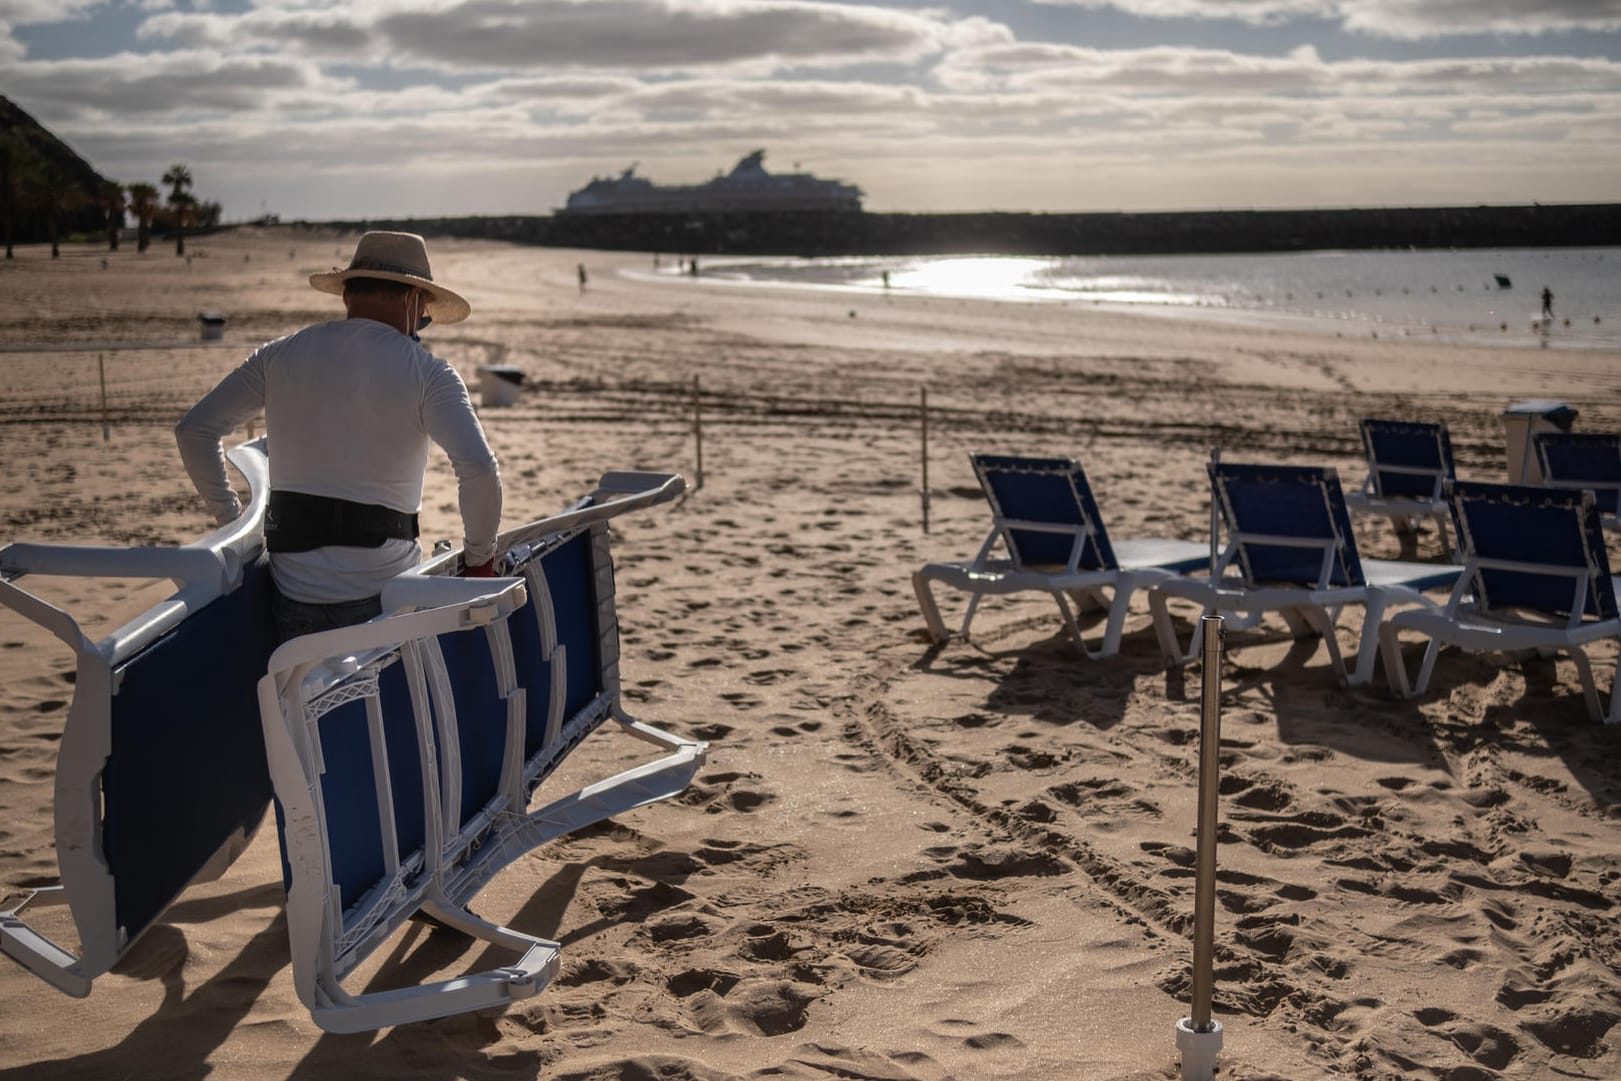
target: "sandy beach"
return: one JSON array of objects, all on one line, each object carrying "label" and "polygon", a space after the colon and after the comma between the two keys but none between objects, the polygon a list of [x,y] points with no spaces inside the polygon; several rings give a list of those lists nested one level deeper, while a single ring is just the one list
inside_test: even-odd
[{"label": "sandy beach", "polygon": [[[1188,1011],[1199,674],[1166,671],[1140,600],[1118,658],[1083,661],[1044,596],[984,602],[972,643],[929,644],[908,578],[925,561],[971,557],[990,523],[966,456],[980,450],[1079,457],[1115,536],[1207,537],[1206,456],[1337,466],[1347,488],[1362,483],[1361,416],[1445,420],[1465,478],[1505,480],[1502,409],[1521,398],[1567,400],[1586,431],[1621,429],[1621,355],[1311,335],[1041,304],[837,294],[650,277],[651,256],[430,240],[435,276],[470,298],[473,318],[423,335],[476,389],[482,365],[515,364],[527,375],[519,403],[480,414],[503,467],[508,525],[558,510],[611,468],[679,470],[694,487],[684,499],[615,523],[626,702],[647,721],[712,743],[691,790],[525,857],[480,895],[481,915],[565,944],[558,983],[509,1010],[350,1036],[322,1034],[294,994],[273,826],[220,880],[193,888],[82,1001],[68,998],[0,959],[0,1079],[536,1078],[572,1081],[1168,1079],[1178,1076],[1173,1026]],[[1505,1081],[1621,1077],[1621,730],[1590,723],[1569,661],[1509,665],[1448,652],[1430,694],[1410,702],[1336,682],[1324,649],[1293,644],[1279,626],[1234,640],[1225,665],[1215,1013],[1226,1029],[1219,1079]],[[354,236],[244,228],[190,241],[191,255],[26,247],[0,269],[0,541],[183,544],[211,527],[181,468],[171,429],[183,410],[260,342],[342,312],[307,276],[347,262]],[[0,610],[0,890],[53,882],[52,781],[73,657],[40,629]],[[379,985],[443,977],[480,964],[468,939],[411,925],[361,975]],[[102,631],[167,594],[167,583],[28,580]],[[423,508],[423,541],[459,536],[453,475],[436,452]],[[602,734],[571,757],[568,777],[589,780],[627,760],[623,742]],[[919,397],[929,392],[929,530],[922,520]],[[1386,522],[1357,520],[1364,555],[1398,554]],[[201,311],[227,315],[223,341],[196,342]],[[1613,643],[1594,650],[1603,689],[1617,661]],[[702,485],[693,422],[696,389],[702,417]],[[1419,557],[1442,558],[1432,532]],[[1354,651],[1354,613],[1339,641]]]}]

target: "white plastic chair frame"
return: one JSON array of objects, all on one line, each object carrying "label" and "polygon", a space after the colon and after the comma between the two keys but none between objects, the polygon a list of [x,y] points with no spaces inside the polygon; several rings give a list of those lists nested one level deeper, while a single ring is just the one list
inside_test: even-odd
[{"label": "white plastic chair frame", "polygon": [[[994,516],[990,532],[971,561],[964,563],[938,562],[926,564],[912,575],[914,591],[931,640],[941,644],[955,637],[966,640],[979,604],[984,596],[1043,591],[1054,599],[1073,644],[1086,658],[1103,659],[1119,653],[1131,596],[1206,560],[1203,545],[1165,539],[1111,540],[1115,568],[1081,569],[1088,552],[1099,552],[1098,525],[1089,508],[1091,497],[1083,498],[1070,478],[1071,495],[1084,520],[1080,523],[1061,523],[1004,516],[993,488],[981,469],[977,456],[971,456]],[[1023,566],[1012,559],[1014,547],[1009,538],[1013,531],[1037,532],[1072,538],[1066,564],[1061,567]],[[931,583],[938,581],[970,594],[959,629],[953,635],[944,622]],[[1094,647],[1085,640],[1070,602],[1072,598],[1083,611],[1090,604],[1108,611],[1103,634]],[[1057,460],[1031,459],[1035,471],[1052,473]],[[1068,469],[1084,478],[1078,463],[1069,461]],[[1009,558],[992,558],[999,545]]]},{"label": "white plastic chair frame", "polygon": [[[120,925],[116,912],[116,883],[105,852],[101,818],[102,774],[112,749],[112,705],[125,663],[213,601],[237,588],[262,547],[262,522],[269,490],[265,459],[253,445],[235,449],[230,456],[247,481],[252,497],[242,517],[191,544],[177,548],[123,548],[103,546],[17,543],[0,547],[0,603],[52,633],[74,651],[76,661],[74,693],[60,741],[55,779],[54,830],[61,885],[21,891],[21,901],[0,913],[0,949],[56,988],[75,997],[87,996],[95,978],[115,965],[141,935]],[[19,582],[31,575],[173,579],[176,592],[99,640],[91,641],[70,614],[27,591]],[[31,928],[22,916],[25,908],[67,904],[81,945],[78,956]],[[234,831],[189,879],[192,884],[218,878],[246,846],[253,829]]]},{"label": "white plastic chair frame", "polygon": [[[1608,708],[1602,702],[1586,647],[1596,641],[1621,640],[1621,616],[1588,621],[1584,615],[1595,575],[1608,574],[1607,553],[1589,551],[1586,566],[1572,567],[1481,557],[1474,553],[1460,519],[1460,535],[1464,548],[1464,570],[1444,604],[1397,613],[1380,629],[1380,650],[1390,687],[1401,699],[1417,698],[1427,691],[1442,646],[1449,645],[1475,653],[1566,653],[1576,665],[1590,719],[1607,724],[1621,724],[1621,654],[1618,654]],[[1570,579],[1572,595],[1566,622],[1532,620],[1516,614],[1489,610],[1480,604],[1480,573],[1491,569]],[[1399,637],[1406,630],[1428,638],[1416,675],[1410,680]],[[1591,489],[1581,491],[1582,514],[1599,517]]]},{"label": "white plastic chair frame", "polygon": [[[1378,662],[1379,629],[1388,608],[1397,603],[1432,604],[1420,591],[1450,581],[1462,568],[1358,558],[1364,581],[1358,585],[1339,585],[1331,583],[1337,555],[1348,545],[1354,550],[1354,536],[1305,537],[1233,530],[1230,525],[1235,519],[1224,488],[1214,477],[1220,455],[1211,455],[1213,497],[1221,514],[1212,514],[1212,547],[1219,550],[1209,578],[1172,578],[1157,584],[1149,594],[1149,605],[1158,642],[1168,667],[1183,667],[1200,657],[1204,621],[1195,618],[1187,647],[1181,646],[1168,603],[1174,598],[1198,604],[1204,613],[1238,613],[1229,630],[1245,630],[1258,624],[1267,612],[1277,612],[1295,639],[1316,635],[1322,640],[1334,672],[1343,685],[1360,685],[1370,682]],[[1246,544],[1322,551],[1318,576],[1314,585],[1252,585],[1233,571]],[[1344,610],[1357,607],[1364,609],[1355,667],[1348,668],[1335,631]],[[1220,546],[1221,530],[1226,529],[1226,546]]]},{"label": "white plastic chair frame", "polygon": [[1572,439],[1589,440],[1595,453],[1601,448],[1610,451],[1612,463],[1616,456],[1616,444],[1621,438],[1614,433],[1595,433],[1535,432],[1531,437],[1545,487],[1590,491],[1607,497],[1604,504],[1599,507],[1602,528],[1621,531],[1621,512],[1613,513],[1605,509],[1608,505],[1621,509],[1621,484],[1591,479],[1573,478],[1561,475],[1560,457],[1549,449],[1551,444]]},{"label": "white plastic chair frame", "polygon": [[[438,608],[299,639],[275,653],[260,693],[273,779],[288,816],[287,851],[292,868],[289,919],[298,992],[320,1026],[331,1031],[350,1032],[501,1005],[538,992],[556,975],[558,945],[480,920],[465,906],[500,869],[556,837],[684,790],[704,758],[707,745],[673,735],[628,716],[620,702],[617,622],[607,520],[621,513],[672,499],[684,489],[680,477],[666,474],[605,474],[594,493],[567,511],[503,534],[501,568],[516,575],[498,597],[463,598]],[[343,913],[320,833],[318,747],[309,735],[321,714],[309,704],[324,695],[370,694],[381,719],[375,680],[351,658],[358,649],[395,650],[406,668],[422,756],[425,816],[430,826],[420,883],[406,889],[418,865],[393,855],[389,888],[365,898],[372,909]],[[518,963],[456,981],[359,995],[344,990],[342,978],[405,918],[418,909],[468,933],[523,953]],[[465,821],[460,820],[462,774],[457,709],[438,635],[482,626],[505,719],[499,791]],[[560,639],[543,556],[588,533],[597,657],[596,692],[588,703],[566,717],[567,649]],[[572,749],[608,718],[627,733],[668,753],[528,811],[530,798]],[[508,620],[536,619],[542,664],[550,671],[545,739],[525,760],[526,690],[520,686]],[[459,560],[449,554],[391,582],[382,599],[386,611],[438,602],[474,581],[444,576]],[[389,820],[385,755],[373,750],[380,820]],[[322,673],[335,661],[342,667],[322,683]],[[302,817],[295,833],[293,807]]]},{"label": "white plastic chair frame", "polygon": [[[276,649],[259,692],[270,771],[283,814],[284,849],[290,872],[287,913],[296,991],[322,1029],[336,1032],[362,1031],[483,1008],[501,1007],[537,992],[556,974],[559,945],[478,919],[444,893],[444,853],[455,845],[446,836],[441,806],[441,747],[436,745],[431,700],[448,696],[442,662],[435,664],[431,645],[438,634],[495,624],[524,602],[524,584],[517,579],[457,580],[484,593],[452,604],[380,618],[366,624],[299,637]],[[331,864],[322,780],[325,769],[317,725],[326,713],[357,698],[365,699],[385,878],[343,912]],[[358,994],[345,990],[341,980],[404,921],[421,910],[468,934],[520,953],[513,964],[430,984]],[[426,839],[420,851],[401,852],[384,733],[378,674],[392,663],[404,664],[412,705],[422,781]]]},{"label": "white plastic chair frame", "polygon": [[[1415,534],[1418,522],[1423,518],[1433,521],[1437,529],[1443,553],[1450,557],[1453,550],[1449,535],[1449,513],[1443,490],[1451,475],[1446,469],[1397,464],[1379,459],[1375,429],[1380,426],[1433,431],[1438,455],[1444,462],[1451,457],[1445,425],[1383,420],[1371,418],[1362,420],[1359,426],[1365,449],[1368,472],[1360,489],[1344,493],[1346,505],[1351,511],[1387,516],[1399,537]],[[1424,478],[1432,482],[1428,497],[1388,496],[1381,491],[1381,474],[1395,474]]]}]

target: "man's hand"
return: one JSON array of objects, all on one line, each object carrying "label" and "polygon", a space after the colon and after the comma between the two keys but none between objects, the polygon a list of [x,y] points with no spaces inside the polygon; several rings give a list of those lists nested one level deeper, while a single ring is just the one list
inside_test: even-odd
[{"label": "man's hand", "polygon": [[493,558],[481,564],[464,564],[461,573],[461,577],[476,578],[491,578],[495,575]]}]

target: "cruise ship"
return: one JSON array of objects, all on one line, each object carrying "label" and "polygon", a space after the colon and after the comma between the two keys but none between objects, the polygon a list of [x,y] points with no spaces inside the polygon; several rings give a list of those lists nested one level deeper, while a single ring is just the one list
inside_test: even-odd
[{"label": "cruise ship", "polygon": [[634,164],[618,177],[592,179],[587,185],[569,195],[563,213],[577,214],[706,213],[769,211],[860,211],[863,192],[858,187],[838,181],[821,179],[805,173],[772,174],[764,168],[765,150],[757,150],[740,160],[729,173],[699,185],[679,186],[658,185],[636,174]]}]

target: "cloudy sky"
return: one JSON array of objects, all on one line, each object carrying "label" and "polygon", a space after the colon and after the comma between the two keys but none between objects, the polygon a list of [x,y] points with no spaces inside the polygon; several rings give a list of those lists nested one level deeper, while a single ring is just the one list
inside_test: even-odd
[{"label": "cloudy sky", "polygon": [[200,196],[223,202],[227,220],[274,212],[286,218],[549,212],[585,180],[630,166],[659,182],[701,182],[757,147],[775,172],[800,168],[861,185],[869,210],[1095,210],[1621,201],[1621,0],[390,0],[0,0],[0,89],[112,178],[155,181],[173,160],[189,164]]}]

